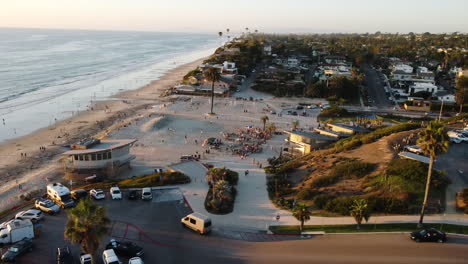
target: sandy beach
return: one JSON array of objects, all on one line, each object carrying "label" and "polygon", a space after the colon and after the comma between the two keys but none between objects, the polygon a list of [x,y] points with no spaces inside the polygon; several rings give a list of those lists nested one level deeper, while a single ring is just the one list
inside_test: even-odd
[{"label": "sandy beach", "polygon": [[[148,106],[168,99],[159,97],[162,91],[176,84],[189,71],[201,63],[203,58],[190,63],[182,65],[169,71],[158,80],[153,81],[147,85],[136,90],[123,92],[112,97],[113,100],[95,103],[91,110],[82,112],[74,117],[66,120],[60,121],[46,128],[41,129],[29,135],[4,142],[0,146],[0,186],[0,193],[9,192],[16,189],[19,184],[23,184],[23,191],[27,190],[27,186],[32,186],[38,183],[38,178],[46,182],[61,176],[55,169],[59,166],[58,159],[63,149],[60,145],[67,144],[89,136],[103,136],[111,131],[131,122],[138,118],[138,111]],[[2,204],[13,202],[2,200]],[[40,147],[45,147],[44,151],[40,151]]]}]

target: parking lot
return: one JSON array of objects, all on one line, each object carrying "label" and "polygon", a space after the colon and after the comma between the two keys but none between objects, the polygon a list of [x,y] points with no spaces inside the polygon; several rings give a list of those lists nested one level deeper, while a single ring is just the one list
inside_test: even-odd
[{"label": "parking lot", "polygon": [[[112,200],[107,192],[107,199],[95,202],[106,207],[108,216],[112,221],[108,234],[103,240],[97,254],[100,258],[94,263],[102,263],[100,257],[105,246],[111,239],[132,241],[144,248],[143,260],[147,263],[193,263],[194,258],[203,263],[242,263],[241,261],[232,257],[233,251],[230,245],[241,242],[234,240],[228,240],[217,234],[211,234],[207,236],[202,236],[181,226],[180,219],[193,211],[185,204],[182,194],[178,188],[153,189],[153,200],[149,201],[135,200],[127,200],[125,191],[123,200]],[[63,239],[64,230],[67,219],[66,212],[63,211],[56,215],[46,215],[45,219],[40,222],[41,228],[40,235],[34,239],[34,251],[26,254],[18,259],[17,263],[29,263],[34,264],[55,263],[55,252],[58,247],[69,245],[77,264],[80,253],[79,246],[71,244]],[[127,263],[128,259],[121,258],[122,263]]]}]

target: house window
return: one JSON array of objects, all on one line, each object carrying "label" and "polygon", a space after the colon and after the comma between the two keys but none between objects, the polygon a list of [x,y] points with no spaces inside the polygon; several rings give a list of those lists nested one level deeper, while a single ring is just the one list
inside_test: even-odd
[{"label": "house window", "polygon": [[102,154],[98,153],[100,154],[97,154],[97,160],[102,160]]},{"label": "house window", "polygon": [[74,155],[74,160],[78,160],[79,159],[78,155]]},{"label": "house window", "polygon": [[84,157],[85,161],[89,161],[89,155],[84,155]]},{"label": "house window", "polygon": [[112,153],[110,151],[108,154],[108,159],[112,159]]},{"label": "house window", "polygon": [[92,161],[96,160],[96,154],[91,154],[91,160],[94,160]]},{"label": "house window", "polygon": [[103,153],[102,154],[102,158],[103,160],[107,159],[107,153],[105,152]]},{"label": "house window", "polygon": [[84,160],[83,155],[79,155],[79,160],[82,161]]}]

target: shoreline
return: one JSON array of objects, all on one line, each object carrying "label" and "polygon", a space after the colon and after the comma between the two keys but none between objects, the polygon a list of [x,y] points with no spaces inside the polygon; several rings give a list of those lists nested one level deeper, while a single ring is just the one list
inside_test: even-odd
[{"label": "shoreline", "polygon": [[[3,157],[0,162],[0,193],[8,192],[15,188],[17,184],[26,183],[31,184],[33,179],[37,181],[38,176],[46,182],[59,176],[59,172],[51,173],[61,165],[58,164],[59,154],[65,150],[59,145],[68,144],[82,138],[99,135],[104,137],[108,133],[138,118],[138,112],[151,104],[155,104],[167,101],[159,96],[163,91],[178,83],[186,73],[200,64],[207,57],[203,57],[191,62],[183,64],[167,71],[160,77],[143,86],[133,90],[121,92],[111,96],[107,100],[94,103],[92,110],[81,111],[78,115],[62,120],[51,126],[39,129],[27,135],[5,141],[0,144],[0,156]],[[44,151],[39,150],[41,146],[45,147]],[[30,191],[27,189],[22,192]]]}]

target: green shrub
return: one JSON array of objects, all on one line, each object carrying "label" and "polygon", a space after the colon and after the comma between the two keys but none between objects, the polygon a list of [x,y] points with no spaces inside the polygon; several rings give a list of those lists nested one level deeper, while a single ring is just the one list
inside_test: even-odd
[{"label": "green shrub", "polygon": [[345,109],[334,105],[326,109],[324,109],[320,112],[319,117],[320,118],[325,117],[323,118],[339,117],[343,117],[349,115],[349,112]]},{"label": "green shrub", "polygon": [[340,175],[334,174],[330,174],[326,175],[323,175],[314,179],[312,183],[311,182],[312,187],[317,188],[326,187],[324,186],[329,186],[336,183],[341,179]]},{"label": "green shrub", "polygon": [[407,214],[409,209],[409,204],[407,201],[391,197],[379,197],[373,196],[368,198],[369,207],[370,207],[372,211],[380,213],[395,214]]},{"label": "green shrub", "polygon": [[350,197],[338,197],[327,202],[324,208],[325,210],[343,215],[349,215],[350,213],[350,208],[351,206],[358,197],[352,196],[348,196]]},{"label": "green shrub", "polygon": [[224,168],[226,167],[222,167],[220,168],[212,168],[208,171],[207,176],[208,181],[210,184],[214,182],[216,182],[220,180],[224,180],[228,182],[231,185],[237,185],[239,176],[237,172]]},{"label": "green shrub", "polygon": [[315,192],[312,190],[308,188],[303,188],[296,194],[297,199],[304,200],[309,200],[314,196]]},{"label": "green shrub", "polygon": [[312,183],[312,187],[318,188],[328,186],[338,182],[342,179],[347,179],[355,177],[360,178],[365,176],[375,169],[375,165],[374,164],[362,162],[357,160],[351,159],[347,159],[347,160],[340,162],[334,166],[331,172],[327,175],[321,176],[315,179]]},{"label": "green shrub", "polygon": [[320,194],[316,196],[315,197],[313,200],[315,206],[319,209],[323,209],[329,201],[334,199],[337,197],[331,194]]},{"label": "green shrub", "polygon": [[422,127],[417,123],[403,123],[397,125],[381,128],[369,133],[365,134],[360,134],[344,139],[340,140],[334,144],[334,152],[336,153],[356,148],[363,144],[367,144],[376,141],[381,138],[395,133],[416,129]]}]

